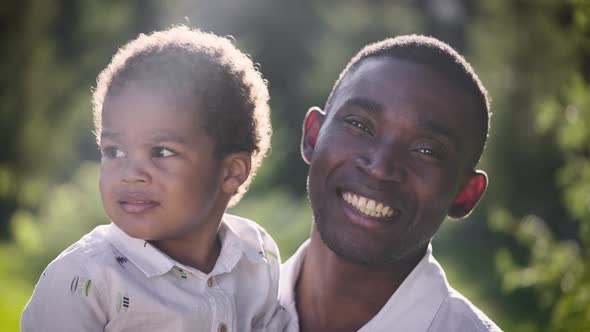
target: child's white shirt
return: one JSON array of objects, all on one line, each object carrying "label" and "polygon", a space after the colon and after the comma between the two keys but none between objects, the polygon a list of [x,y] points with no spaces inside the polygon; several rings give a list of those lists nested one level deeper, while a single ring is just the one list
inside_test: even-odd
[{"label": "child's white shirt", "polygon": [[132,238],[113,224],[99,226],[63,252],[45,269],[23,313],[21,320],[21,331],[213,331],[217,332],[234,331],[281,331],[288,321],[288,314],[277,303],[280,257],[276,243],[259,225],[247,219],[225,214],[219,232],[222,245],[219,257],[212,271],[207,274],[177,262],[144,240]]}]

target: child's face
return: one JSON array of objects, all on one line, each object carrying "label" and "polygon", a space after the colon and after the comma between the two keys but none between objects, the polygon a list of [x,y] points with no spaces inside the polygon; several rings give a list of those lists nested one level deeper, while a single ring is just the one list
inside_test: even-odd
[{"label": "child's face", "polygon": [[100,177],[100,189],[103,205],[109,218],[130,236],[146,240],[169,240],[207,232],[215,233],[229,197],[221,188],[222,178],[221,161],[213,156],[214,144],[202,126],[199,100],[186,91],[175,91],[167,94],[141,83],[132,82],[127,84],[116,94],[109,97],[103,108],[100,146],[102,153]]},{"label": "child's face", "polygon": [[349,73],[334,96],[326,117],[318,115],[314,121],[322,122],[315,146],[304,144],[304,157],[310,164],[308,188],[316,226],[323,240],[332,251],[350,260],[367,264],[387,264],[395,260],[414,259],[424,254],[424,249],[444,219],[461,187],[474,173],[469,163],[478,147],[479,135],[475,99],[444,77],[425,66],[405,61],[382,57],[364,59],[356,71]]}]

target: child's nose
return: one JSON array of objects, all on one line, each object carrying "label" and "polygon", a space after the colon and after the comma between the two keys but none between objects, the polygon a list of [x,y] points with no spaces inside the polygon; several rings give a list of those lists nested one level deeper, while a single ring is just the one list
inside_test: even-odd
[{"label": "child's nose", "polygon": [[124,172],[122,176],[122,182],[127,183],[148,183],[151,179],[151,177],[145,166],[143,162],[136,160],[128,160]]},{"label": "child's nose", "polygon": [[389,146],[386,146],[368,150],[358,156],[355,161],[358,168],[368,175],[377,180],[384,181],[390,181],[403,182],[406,176],[405,170],[402,164],[403,164],[402,156]]}]

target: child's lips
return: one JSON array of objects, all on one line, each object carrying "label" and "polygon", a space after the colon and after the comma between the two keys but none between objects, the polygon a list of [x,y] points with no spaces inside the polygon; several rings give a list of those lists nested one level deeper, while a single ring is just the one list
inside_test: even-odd
[{"label": "child's lips", "polygon": [[157,202],[151,201],[120,201],[119,203],[122,208],[125,212],[133,214],[142,213],[159,205]]},{"label": "child's lips", "polygon": [[147,197],[147,195],[140,193],[125,193],[118,202],[123,210],[128,213],[136,214],[138,213],[142,213],[150,209],[157,207],[159,203]]}]

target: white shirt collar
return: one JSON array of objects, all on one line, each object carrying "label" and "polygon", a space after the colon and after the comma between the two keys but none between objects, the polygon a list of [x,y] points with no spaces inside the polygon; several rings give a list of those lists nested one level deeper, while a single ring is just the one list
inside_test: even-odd
[{"label": "white shirt collar", "polygon": [[[201,274],[203,273],[193,268],[177,262],[145,240],[134,238],[128,235],[112,222],[108,227],[107,232],[107,236],[112,244],[128,259],[149,278],[165,274],[171,270],[175,266],[195,274]],[[235,228],[240,226],[235,224],[234,217],[226,214],[221,222],[219,230],[219,234],[222,246],[221,251],[213,270],[211,271],[210,275],[215,275],[231,271],[237,264],[243,255],[253,263],[263,263],[267,261],[263,247],[263,242],[260,238],[255,247],[246,243],[236,234]]]},{"label": "white shirt collar", "polygon": [[[281,265],[281,274],[279,280],[279,302],[284,307],[296,318],[298,317],[297,315],[295,303],[295,293],[294,289],[298,279],[310,239],[307,239],[285,263]],[[298,322],[298,318],[291,321]]]},{"label": "white shirt collar", "polygon": [[[400,331],[427,331],[441,304],[447,296],[449,288],[444,272],[432,254],[432,246],[429,244],[426,254],[416,266],[376,316],[361,328],[358,332],[379,331],[388,331],[393,327]],[[279,302],[292,315],[289,331],[299,331],[294,289],[297,281],[309,242],[307,239],[300,247],[294,255],[282,266],[279,290]]]},{"label": "white shirt collar", "polygon": [[396,330],[405,331],[427,331],[440,307],[447,296],[449,291],[449,286],[446,277],[442,268],[435,259],[432,254],[432,245],[429,244],[425,255],[391,297],[385,305],[376,316],[367,323],[360,331],[373,331],[379,329],[383,329],[383,326],[395,326]]}]

